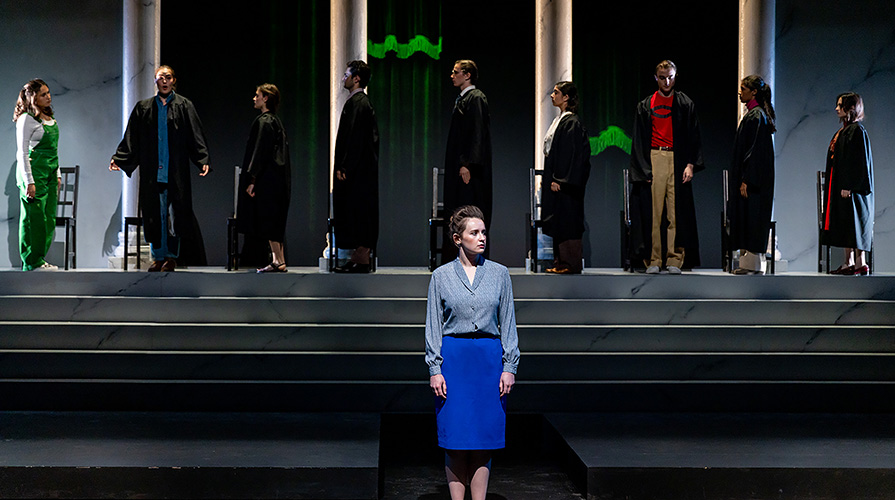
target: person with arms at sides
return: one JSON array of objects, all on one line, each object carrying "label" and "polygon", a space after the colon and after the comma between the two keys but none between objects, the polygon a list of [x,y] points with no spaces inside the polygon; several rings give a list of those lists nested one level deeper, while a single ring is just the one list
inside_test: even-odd
[{"label": "person with arms at sides", "polygon": [[431,276],[428,292],[426,327],[426,362],[429,368],[430,386],[435,396],[438,443],[445,451],[445,469],[452,500],[463,500],[468,485],[473,500],[485,500],[491,465],[491,450],[505,448],[506,397],[512,390],[520,357],[514,310],[512,285],[507,267],[485,259],[486,231],[483,212],[473,205],[456,208],[450,220],[451,241],[458,249],[458,257],[453,261],[436,269]]},{"label": "person with arms at sides", "polygon": [[19,93],[13,116],[16,127],[16,182],[19,192],[20,209],[19,226],[19,246],[23,270],[56,270],[57,266],[47,263],[45,259],[54,238],[58,195],[61,184],[58,156],[58,143],[59,131],[52,107],[52,96],[46,83],[38,78],[25,84]]},{"label": "person with arms at sides", "polygon": [[173,69],[163,65],[156,70],[155,80],[158,91],[156,96],[137,102],[129,118],[124,136],[110,162],[110,171],[122,170],[130,177],[139,166],[139,201],[145,239],[149,242],[153,262],[148,272],[174,271],[177,259],[183,263],[202,266],[206,264],[204,244],[192,207],[191,181],[189,167],[191,162],[199,166],[200,176],[204,177],[210,172],[209,156],[202,124],[191,101],[175,92],[176,78]]},{"label": "person with arms at sides", "polygon": [[874,218],[874,179],[871,147],[869,137],[862,123],[865,117],[863,99],[857,93],[847,92],[837,96],[836,111],[842,126],[834,135],[827,151],[826,174],[826,194],[823,227],[821,238],[822,244],[844,248],[845,255],[843,265],[830,273],[844,275],[867,275],[870,271],[865,253],[872,250]]},{"label": "person with arms at sides", "polygon": [[586,185],[590,171],[590,145],[586,130],[577,115],[578,103],[577,87],[571,82],[563,81],[556,84],[551,96],[552,104],[561,111],[551,125],[544,140],[544,152],[545,156],[541,203],[545,234],[553,238],[554,265],[545,272],[559,274],[580,274],[582,270],[582,236],[585,230],[584,217],[584,198]]},{"label": "person with arms at sides", "polygon": [[370,67],[363,61],[357,60],[348,63],[343,79],[343,86],[350,94],[341,114],[335,143],[333,193],[333,210],[335,221],[336,248],[353,250],[351,257],[345,265],[334,268],[333,272],[346,273],[369,273],[371,269],[371,252],[376,246],[379,229],[378,165],[379,155],[379,133],[375,112],[365,91],[371,77]]},{"label": "person with arms at sides", "polygon": [[739,99],[748,109],[737,129],[728,195],[729,205],[728,211],[730,223],[731,249],[740,249],[739,266],[732,272],[739,275],[760,274],[764,273],[765,255],[768,248],[774,196],[775,168],[774,145],[772,135],[775,131],[775,113],[772,103],[770,86],[758,75],[749,75],[740,82]]},{"label": "person with arms at sides", "polygon": [[[659,89],[637,105],[633,132],[630,171],[631,182],[632,248],[634,254],[642,257],[648,274],[659,274],[664,263],[669,274],[680,274],[682,269],[690,269],[700,264],[695,209],[691,182],[695,173],[704,169],[699,125],[694,102],[682,92],[674,90],[677,73],[675,64],[667,59],[657,65],[654,76]],[[664,214],[667,223],[665,256],[662,252],[663,243],[661,231]]]},{"label": "person with arms at sides", "polygon": [[[479,74],[477,66],[473,60],[457,60],[451,73],[451,83],[461,91],[453,107],[447,143],[444,168],[444,215],[449,215],[458,207],[466,205],[476,205],[483,213],[485,225],[490,229],[492,204],[492,158],[489,109],[487,99],[484,93],[476,87]],[[451,243],[451,234],[446,223],[442,253],[442,263],[451,262],[457,255],[457,250]]]},{"label": "person with arms at sides", "polygon": [[274,84],[266,83],[257,87],[253,100],[255,108],[261,113],[254,121],[251,128],[243,162],[238,203],[238,230],[248,236],[265,239],[270,243],[271,263],[264,267],[257,269],[258,273],[287,272],[284,252],[285,230],[291,191],[291,167],[288,143],[283,125],[276,113],[280,100],[280,92]]}]

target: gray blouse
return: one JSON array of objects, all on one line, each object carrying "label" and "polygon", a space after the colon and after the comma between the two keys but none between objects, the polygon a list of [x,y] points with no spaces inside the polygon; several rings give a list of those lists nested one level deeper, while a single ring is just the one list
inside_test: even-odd
[{"label": "gray blouse", "polygon": [[512,285],[506,266],[487,260],[478,266],[471,285],[458,258],[452,262],[438,268],[433,272],[428,290],[426,333],[426,362],[429,368],[430,376],[440,374],[442,361],[441,352],[442,339],[443,335],[477,333],[500,337],[503,353],[503,371],[516,374],[520,356],[515,318]]}]

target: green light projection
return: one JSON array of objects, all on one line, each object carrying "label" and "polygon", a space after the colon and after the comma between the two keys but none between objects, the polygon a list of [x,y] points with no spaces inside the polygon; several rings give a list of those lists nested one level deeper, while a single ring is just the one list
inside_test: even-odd
[{"label": "green light projection", "polygon": [[610,125],[596,137],[589,137],[591,149],[591,156],[597,156],[609,147],[614,146],[620,149],[630,155],[631,151],[632,139],[620,128],[616,126]]},{"label": "green light projection", "polygon": [[442,49],[442,37],[439,37],[437,45],[433,45],[427,37],[423,35],[417,35],[406,44],[398,43],[397,38],[393,35],[387,35],[382,43],[374,43],[369,39],[367,51],[369,56],[374,58],[383,59],[387,53],[391,51],[396,52],[396,56],[401,59],[406,59],[416,52],[422,52],[435,60],[439,60]]}]

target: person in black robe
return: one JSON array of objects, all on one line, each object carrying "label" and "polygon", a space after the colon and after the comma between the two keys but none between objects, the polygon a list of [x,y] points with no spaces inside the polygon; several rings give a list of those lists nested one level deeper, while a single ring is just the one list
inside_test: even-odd
[{"label": "person in black robe", "polygon": [[[451,75],[453,85],[462,91],[454,104],[447,143],[444,168],[444,191],[443,202],[445,214],[452,214],[455,209],[461,206],[472,205],[481,209],[485,217],[486,228],[490,229],[492,209],[492,158],[489,109],[487,99],[484,93],[476,87],[478,72],[476,64],[470,60],[457,60],[454,65]],[[445,229],[442,250],[442,263],[450,262],[457,257],[457,248],[450,243],[450,236]],[[451,226],[450,221],[445,221],[445,228]],[[484,256],[488,257],[488,248]]]},{"label": "person in black robe", "polygon": [[826,175],[826,194],[824,202],[824,223],[821,235],[821,244],[845,248],[845,262],[830,274],[857,275],[866,275],[870,272],[865,253],[872,250],[874,218],[874,179],[871,148],[868,134],[861,122],[864,118],[864,105],[861,96],[851,91],[838,95],[836,109],[843,127],[833,136],[827,152]]},{"label": "person in black robe", "polygon": [[[203,240],[192,206],[191,183],[189,167],[191,162],[199,166],[202,178],[210,172],[209,156],[202,124],[191,101],[175,92],[176,78],[172,69],[167,66],[160,66],[155,74],[158,91],[156,96],[137,102],[129,118],[124,136],[110,162],[110,171],[122,170],[130,177],[139,166],[139,210],[142,216],[144,237],[149,243],[154,262],[147,271],[174,271],[176,259],[183,264],[203,266],[207,264]],[[159,109],[165,110],[167,118],[166,126],[159,122]],[[161,131],[167,140],[160,140]]]},{"label": "person in black robe", "polygon": [[[667,220],[674,222],[674,233],[672,241],[665,241],[666,257],[673,256],[666,261],[669,273],[677,274],[683,269],[691,269],[700,265],[698,236],[692,186],[694,174],[704,169],[699,123],[694,103],[687,95],[674,89],[676,68],[673,62],[666,60],[657,65],[655,77],[659,88],[655,94],[648,96],[637,105],[634,122],[630,168],[631,190],[631,251],[634,257],[642,259],[649,273],[658,273],[663,261],[661,245],[653,241],[655,235],[660,235],[661,217],[653,217],[653,168],[651,156],[654,151],[673,154],[673,184],[674,210],[665,210]],[[653,116],[670,117],[674,146],[653,146]],[[672,97],[670,110],[664,107],[654,110],[651,104],[654,97]],[[664,208],[658,207],[660,215]]]},{"label": "person in black robe", "polygon": [[750,75],[740,82],[739,99],[748,109],[737,129],[734,148],[734,154],[728,188],[728,214],[730,222],[730,248],[740,250],[739,265],[733,274],[762,274],[768,246],[774,196],[775,164],[774,146],[772,135],[775,131],[775,114],[771,99],[771,87],[758,75]]},{"label": "person in black robe", "polygon": [[585,189],[590,170],[590,145],[586,130],[577,117],[578,100],[577,89],[573,82],[564,81],[556,84],[551,96],[553,105],[559,108],[561,113],[554,121],[547,133],[544,146],[545,157],[541,196],[543,232],[553,238],[554,265],[545,272],[559,274],[580,274],[582,270],[582,237],[585,230],[584,215],[584,201]]},{"label": "person in black robe", "polygon": [[336,248],[353,250],[350,260],[345,265],[334,268],[334,272],[355,273],[369,273],[371,269],[371,252],[376,246],[379,229],[378,165],[379,153],[379,134],[375,113],[368,96],[364,91],[371,77],[370,67],[363,61],[350,61],[343,78],[343,87],[351,93],[341,114],[335,145],[333,189],[332,193]]},{"label": "person in black robe", "polygon": [[284,250],[285,230],[291,191],[291,167],[288,144],[284,127],[276,113],[280,99],[280,92],[275,85],[266,83],[257,87],[253,106],[262,112],[253,122],[246,148],[240,182],[237,216],[237,231],[246,235],[246,241],[262,239],[269,243],[271,258],[270,264],[257,269],[258,273],[287,272]]}]

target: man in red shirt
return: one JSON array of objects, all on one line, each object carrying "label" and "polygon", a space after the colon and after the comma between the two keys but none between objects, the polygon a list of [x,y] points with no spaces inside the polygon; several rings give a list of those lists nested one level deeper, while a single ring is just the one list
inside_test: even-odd
[{"label": "man in red shirt", "polygon": [[[698,120],[693,102],[683,92],[675,91],[676,67],[669,59],[658,64],[654,75],[659,89],[638,104],[633,135],[630,172],[632,182],[632,226],[636,222],[639,227],[632,227],[632,248],[643,259],[647,274],[658,274],[664,263],[669,274],[680,274],[682,268],[690,268],[699,265],[698,239],[691,182],[695,172],[704,169]],[[667,249],[663,257],[661,231],[663,215],[667,221],[666,238]]]}]

